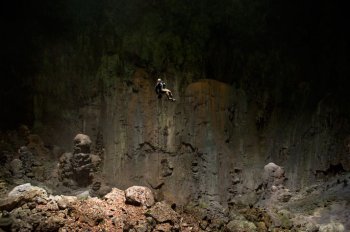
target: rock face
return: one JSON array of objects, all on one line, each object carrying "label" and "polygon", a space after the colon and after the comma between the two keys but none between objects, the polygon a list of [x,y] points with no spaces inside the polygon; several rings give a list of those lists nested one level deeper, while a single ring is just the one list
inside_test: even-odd
[{"label": "rock face", "polygon": [[[1,162],[0,177],[0,182],[4,180],[3,184],[17,185],[30,182],[40,183],[49,182],[53,184],[53,171],[56,165],[57,159],[56,154],[62,154],[60,148],[56,146],[49,146],[45,145],[39,136],[31,133],[27,127],[22,125],[18,130],[4,133],[0,132],[0,158]],[[0,185],[0,195],[2,193],[1,184]]]},{"label": "rock face", "polygon": [[[79,123],[66,128],[79,128],[91,137],[93,141],[98,141],[103,155],[101,170],[108,182],[122,188],[138,185],[149,186],[155,193],[155,197],[182,205],[192,202],[199,205],[207,206],[218,203],[225,207],[233,201],[241,200],[252,203],[257,202],[257,193],[264,178],[260,168],[271,162],[284,167],[287,188],[293,190],[331,177],[349,169],[349,158],[346,140],[348,136],[341,128],[346,125],[346,121],[337,121],[331,114],[336,111],[335,106],[330,99],[323,99],[316,106],[305,111],[302,105],[293,109],[283,108],[273,94],[268,91],[250,92],[246,89],[230,85],[214,80],[206,79],[190,82],[181,76],[175,78],[169,77],[165,80],[178,101],[172,102],[157,98],[154,92],[154,77],[139,67],[129,79],[115,78],[103,97],[93,98],[91,104],[79,108]],[[74,151],[74,155],[67,155],[66,160],[72,159],[75,167],[66,173],[68,177],[74,172],[76,176],[85,176],[80,180],[88,180],[86,171],[90,162],[85,149],[81,146],[82,152]],[[62,131],[60,138],[69,138],[71,132]],[[79,144],[90,144],[89,139],[84,140],[78,136]],[[58,144],[69,147],[70,143],[60,140]],[[66,165],[64,160],[62,166]]]},{"label": "rock face", "polygon": [[[348,119],[337,120],[337,105],[331,97],[322,99],[315,105],[306,108],[301,104],[291,109],[282,106],[278,99],[271,92],[251,91],[214,80],[206,79],[190,82],[185,77],[173,78],[169,76],[165,80],[178,101],[172,102],[157,98],[153,92],[154,78],[142,68],[138,68],[129,79],[116,78],[111,81],[110,86],[101,96],[92,98],[90,104],[79,107],[79,115],[73,115],[64,130],[57,130],[54,136],[61,139],[50,141],[64,147],[70,147],[74,152],[64,154],[60,159],[59,179],[68,187],[92,186],[93,191],[99,194],[106,192],[108,188],[98,193],[104,187],[103,180],[124,189],[136,185],[146,186],[153,191],[157,200],[166,200],[179,206],[188,205],[206,210],[203,214],[212,221],[212,215],[220,215],[221,219],[226,221],[225,208],[253,205],[260,201],[282,203],[288,203],[292,200],[291,192],[321,181],[326,181],[349,170],[349,150]],[[19,177],[43,176],[44,168],[40,162],[31,162],[30,154],[25,149],[21,149],[19,157],[6,156],[14,160],[9,170],[11,175]],[[45,147],[40,139],[33,135],[30,141],[32,150],[45,156]],[[77,135],[72,146],[71,138],[76,134],[76,129],[66,132],[70,128],[77,128],[92,137]],[[95,180],[94,173],[98,166],[104,177]],[[99,156],[91,154],[97,149]],[[109,65],[105,63],[101,68]]]}]

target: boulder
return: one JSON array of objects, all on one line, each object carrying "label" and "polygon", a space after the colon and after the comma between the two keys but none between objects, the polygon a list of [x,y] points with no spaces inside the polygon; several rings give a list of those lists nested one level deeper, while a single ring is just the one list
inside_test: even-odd
[{"label": "boulder", "polygon": [[20,185],[14,188],[8,195],[8,197],[0,200],[0,210],[5,210],[10,211],[17,207],[21,206],[27,202],[33,201],[40,198],[46,199],[47,197],[47,193],[44,189],[34,186],[33,186],[29,183],[25,183],[27,184]]},{"label": "boulder", "polygon": [[15,187],[15,188],[8,193],[8,197],[17,197],[21,196],[25,197],[38,196],[47,196],[47,193],[45,189],[39,187],[33,186],[29,183],[27,183]]},{"label": "boulder", "polygon": [[90,137],[84,134],[77,134],[74,139],[74,153],[90,153],[91,142]]},{"label": "boulder", "polygon": [[0,210],[3,210],[10,211],[17,207],[17,204],[18,206],[21,200],[21,197],[10,197],[12,198],[8,197],[10,198],[0,199]]},{"label": "boulder", "polygon": [[12,174],[13,177],[18,178],[22,178],[23,176],[24,171],[23,168],[23,164],[21,160],[19,159],[13,159],[10,163],[10,170]]},{"label": "boulder", "polygon": [[153,205],[154,205],[154,197],[152,192],[149,188],[141,186],[133,186],[125,190],[126,203],[136,205],[143,205],[149,207]]},{"label": "boulder", "polygon": [[269,189],[271,186],[283,185],[286,180],[285,176],[285,172],[283,168],[273,163],[270,163],[264,166],[264,171],[263,175],[264,181]]},{"label": "boulder", "polygon": [[102,198],[107,202],[107,203],[112,204],[120,203],[121,204],[125,202],[125,195],[124,191],[116,188],[112,188],[112,190]]},{"label": "boulder", "polygon": [[149,216],[153,218],[159,223],[165,223],[169,222],[169,223],[173,224],[178,222],[178,215],[169,205],[164,202],[157,202],[151,209],[146,212],[146,216]]}]

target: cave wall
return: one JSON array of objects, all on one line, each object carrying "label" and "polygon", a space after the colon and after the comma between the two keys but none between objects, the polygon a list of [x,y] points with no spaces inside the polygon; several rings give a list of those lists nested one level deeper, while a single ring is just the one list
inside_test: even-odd
[{"label": "cave wall", "polygon": [[272,161],[284,167],[288,179],[287,186],[292,189],[297,189],[314,183],[336,173],[328,172],[330,167],[341,164],[344,170],[349,170],[349,157],[347,147],[349,125],[347,118],[340,115],[340,107],[331,96],[326,96],[313,106],[308,105],[307,90],[301,89],[306,98],[299,98],[299,104],[295,107],[278,104],[278,98],[267,91],[262,92],[255,98],[249,95],[244,89],[212,79],[201,79],[184,85],[186,76],[170,71],[163,78],[174,93],[177,102],[167,101],[165,97],[158,99],[154,92],[155,78],[143,68],[136,68],[130,79],[116,78],[109,89],[93,99],[90,104],[78,108],[76,119],[65,123],[63,127],[74,128],[69,131],[59,130],[55,132],[57,137],[67,139],[59,144],[68,148],[71,143],[71,135],[78,132],[86,133],[94,140],[102,144],[103,171],[106,181],[121,188],[126,188],[133,185],[145,185],[151,187],[160,199],[166,199],[179,204],[185,204],[192,201],[201,204],[218,201],[224,205],[241,195],[255,193],[260,188],[263,166]]},{"label": "cave wall", "polygon": [[[6,78],[1,93],[1,104],[4,109],[2,124],[28,123],[34,132],[41,135],[46,144],[56,144],[68,151],[72,150],[72,138],[78,133],[88,134],[95,143],[95,149],[101,152],[105,177],[109,182],[122,188],[137,184],[150,186],[159,196],[180,203],[191,201],[218,201],[225,204],[233,198],[258,189],[263,166],[271,161],[286,168],[289,187],[294,188],[310,184],[337,172],[334,168],[349,170],[349,143],[350,127],[348,118],[350,106],[347,95],[348,53],[346,53],[348,39],[343,32],[344,8],[339,5],[283,3],[267,1],[221,1],[215,3],[209,0],[189,3],[182,1],[153,1],[147,5],[142,1],[74,1],[57,3],[13,1],[7,8],[19,10],[17,21],[12,21],[12,15],[7,15],[4,51],[5,62],[1,62]],[[155,80],[160,77],[165,80],[177,99],[175,103],[157,99],[153,90]],[[18,28],[28,28],[23,34]],[[7,99],[14,99],[14,105]]]}]

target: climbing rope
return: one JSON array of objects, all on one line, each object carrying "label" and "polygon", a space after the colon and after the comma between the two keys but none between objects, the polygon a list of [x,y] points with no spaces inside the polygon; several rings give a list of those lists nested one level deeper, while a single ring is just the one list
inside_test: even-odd
[{"label": "climbing rope", "polygon": [[160,175],[159,160],[160,143],[160,111],[159,107],[160,101],[161,100],[157,99],[157,177],[158,179]]}]

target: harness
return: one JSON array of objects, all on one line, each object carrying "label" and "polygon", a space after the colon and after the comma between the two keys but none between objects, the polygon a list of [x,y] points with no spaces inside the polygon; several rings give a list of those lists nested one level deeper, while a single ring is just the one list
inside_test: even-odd
[{"label": "harness", "polygon": [[162,93],[163,88],[165,87],[165,83],[161,81],[162,82],[157,83],[157,86],[156,84],[155,90],[158,95]]}]

